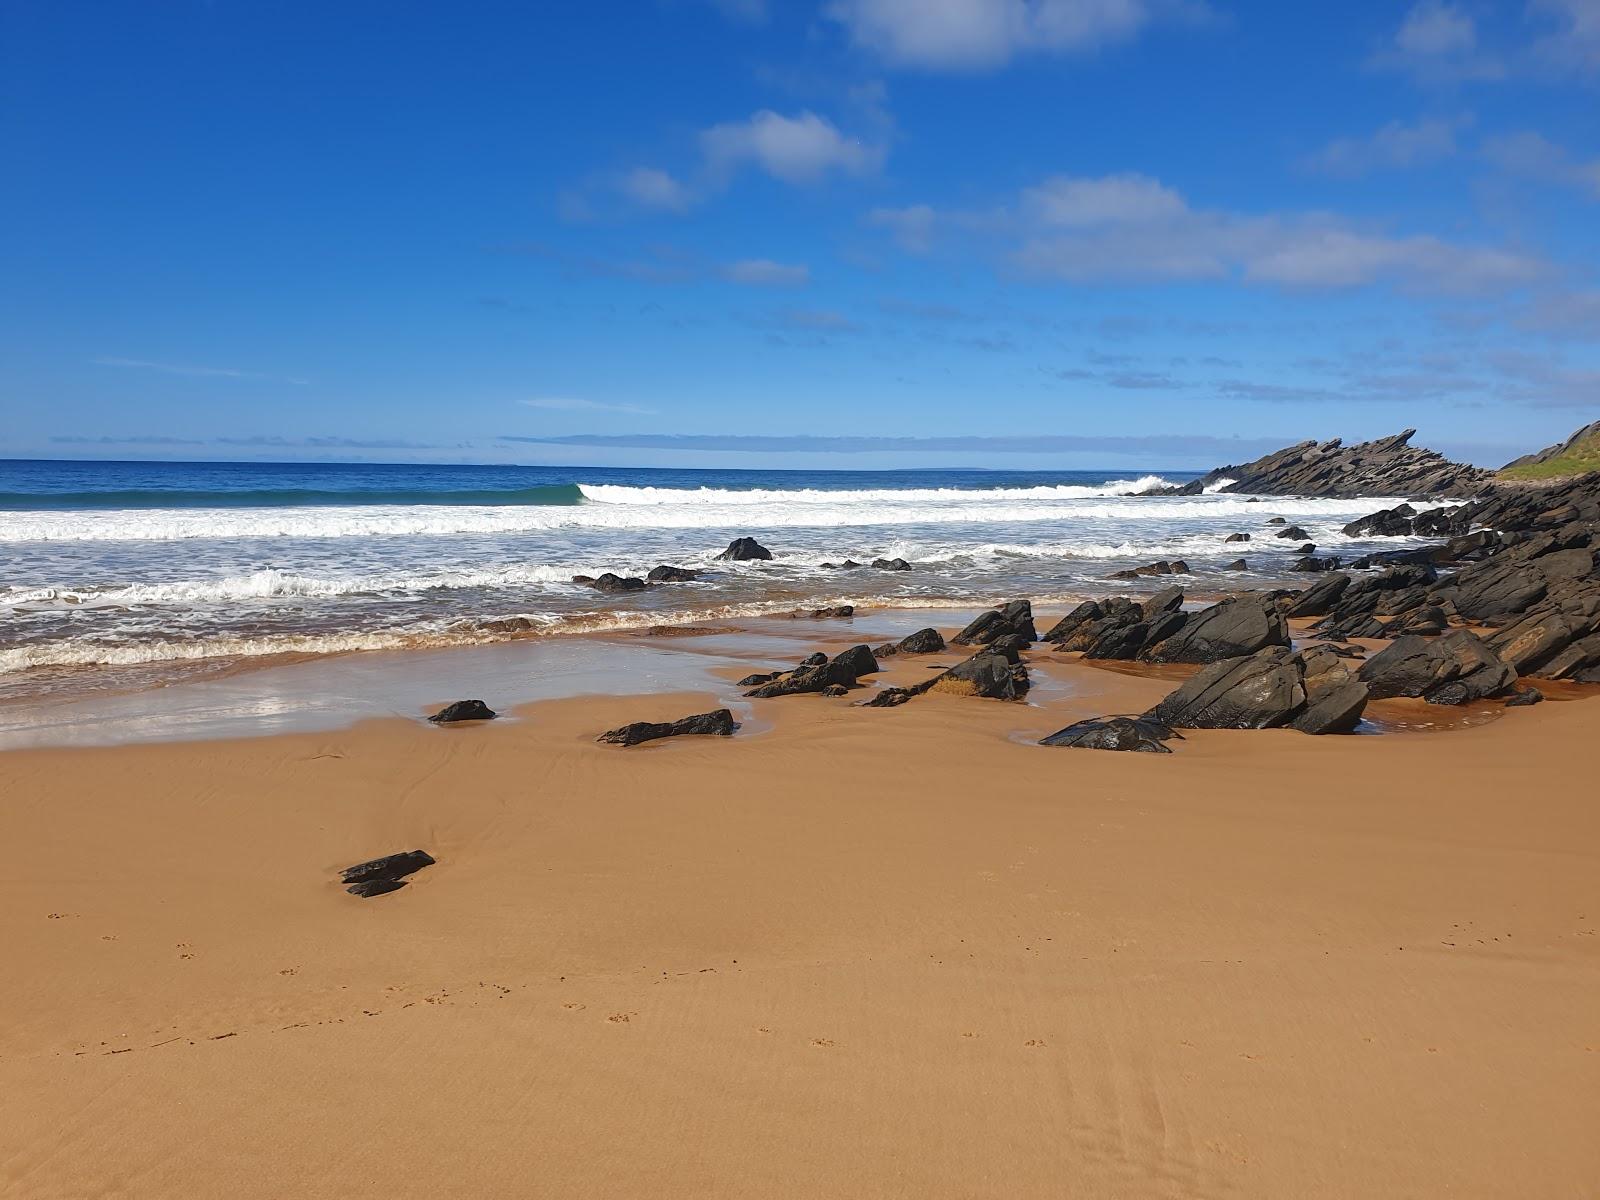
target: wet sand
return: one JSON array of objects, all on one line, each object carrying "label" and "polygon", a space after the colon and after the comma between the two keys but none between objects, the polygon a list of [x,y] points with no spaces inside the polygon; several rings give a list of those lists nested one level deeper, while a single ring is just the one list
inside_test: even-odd
[{"label": "wet sand", "polygon": [[[0,918],[0,1195],[23,1197],[756,1197],[1557,1197],[1594,1195],[1600,1171],[1600,812],[1586,755],[1600,722],[1593,698],[1509,711],[1486,726],[1370,737],[1310,738],[1291,732],[1193,732],[1171,756],[1042,749],[1029,741],[1083,716],[1144,709],[1175,685],[1037,654],[1033,706],[932,695],[888,711],[808,695],[750,703],[740,735],[619,749],[592,740],[610,726],[704,711],[727,689],[554,699],[518,708],[519,720],[440,730],[400,717],[283,736],[0,753],[0,840],[8,856]],[[339,867],[416,846],[440,860],[397,894],[359,901],[335,886]],[[882,683],[916,680],[955,653],[894,660]]]}]

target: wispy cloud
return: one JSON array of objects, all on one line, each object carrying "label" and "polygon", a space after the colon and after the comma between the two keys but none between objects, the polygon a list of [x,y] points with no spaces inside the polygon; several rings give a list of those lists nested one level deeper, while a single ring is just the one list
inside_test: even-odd
[{"label": "wispy cloud", "polygon": [[95,364],[103,366],[151,371],[168,374],[193,377],[248,379],[263,377],[258,374],[237,369],[183,364],[166,363],[121,357],[101,356],[92,360]]},{"label": "wispy cloud", "polygon": [[207,444],[202,440],[160,435],[106,435],[94,437],[77,435],[60,435],[49,438],[53,444],[110,446],[114,445],[161,446],[198,446]]},{"label": "wispy cloud", "polygon": [[834,171],[860,175],[878,169],[886,152],[885,146],[871,144],[843,133],[829,120],[807,109],[792,118],[770,110],[760,110],[744,121],[721,124],[705,130],[700,139],[707,165],[717,178],[725,178],[743,165],[754,165],[775,178],[793,184],[813,184]]},{"label": "wispy cloud", "polygon": [[1084,53],[1131,40],[1155,24],[1202,24],[1211,12],[1200,0],[878,0],[833,0],[824,10],[858,48],[876,54],[894,65],[934,70],[973,71],[996,68],[1026,53]]},{"label": "wispy cloud", "polygon": [[1336,139],[1302,161],[1306,169],[1333,176],[1355,177],[1379,170],[1418,167],[1445,159],[1455,154],[1457,121],[1437,118],[1426,118],[1410,124],[1400,121],[1391,121],[1366,137]]},{"label": "wispy cloud", "polygon": [[1392,234],[1322,212],[1247,213],[1193,208],[1178,191],[1152,178],[1132,173],[1092,178],[1054,176],[1022,191],[1015,203],[981,211],[899,210],[894,218],[879,209],[868,221],[893,228],[903,247],[914,252],[929,247],[936,233],[962,236],[1001,246],[1001,260],[1026,274],[1072,282],[1231,281],[1252,285],[1336,289],[1388,282],[1409,290],[1448,292],[1498,291],[1530,283],[1548,271],[1546,263],[1518,251],[1450,242],[1429,234]]},{"label": "wispy cloud", "polygon": [[655,410],[627,404],[611,404],[573,397],[539,397],[520,400],[520,404],[531,408],[550,411],[579,412],[610,412],[640,415],[654,415]]},{"label": "wispy cloud", "polygon": [[578,446],[597,448],[774,453],[924,453],[928,452],[1053,454],[1090,452],[1141,457],[1148,463],[1159,463],[1159,455],[1204,457],[1212,461],[1237,461],[1281,446],[1295,439],[1282,436],[1235,438],[1181,434],[1134,436],[1047,435],[908,437],[873,436],[581,434],[549,437],[502,435],[502,442]]},{"label": "wispy cloud", "polygon": [[1506,67],[1499,57],[1480,48],[1477,20],[1465,6],[1444,0],[1419,0],[1410,7],[1390,40],[1373,55],[1370,65],[1382,69],[1397,70],[1411,74],[1421,82],[1433,84],[1496,80],[1505,77]]},{"label": "wispy cloud", "polygon": [[778,287],[791,287],[802,286],[810,281],[810,272],[808,267],[802,264],[786,264],[767,259],[746,259],[730,263],[721,268],[720,275],[730,282],[751,286]]},{"label": "wispy cloud", "polygon": [[1482,151],[1485,158],[1501,170],[1535,179],[1577,188],[1593,199],[1600,199],[1600,158],[1584,161],[1577,160],[1563,147],[1531,130],[1489,138],[1484,144]]}]

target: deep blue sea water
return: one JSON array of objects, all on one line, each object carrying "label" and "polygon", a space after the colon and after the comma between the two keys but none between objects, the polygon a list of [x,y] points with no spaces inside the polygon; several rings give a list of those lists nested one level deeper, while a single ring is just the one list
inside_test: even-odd
[{"label": "deep blue sea water", "polygon": [[[1105,579],[1114,570],[1160,558],[1185,558],[1198,590],[1283,578],[1293,547],[1271,536],[1266,519],[1284,515],[1324,546],[1358,550],[1338,529],[1382,502],[1207,495],[1169,498],[1140,494],[1188,474],[1126,471],[781,471],[410,465],[0,461],[0,694],[26,694],[68,675],[266,655],[465,643],[575,631],[722,619],[837,603],[962,608],[1020,595],[1047,602],[1127,589]],[[610,596],[570,581],[575,574],[641,574],[662,563],[705,570],[700,581]],[[714,558],[733,537],[753,535],[774,552],[771,562],[721,564]],[[824,563],[906,558],[909,572],[828,569]],[[1253,570],[1245,577],[1220,571],[1242,548]],[[1257,535],[1247,548],[1221,540],[1235,530]]]}]

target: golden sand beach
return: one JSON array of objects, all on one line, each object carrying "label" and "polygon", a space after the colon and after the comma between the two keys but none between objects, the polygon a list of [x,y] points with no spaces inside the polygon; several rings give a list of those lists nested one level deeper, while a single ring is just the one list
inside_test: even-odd
[{"label": "golden sand beach", "polygon": [[[741,734],[621,748],[594,743],[605,728],[714,708],[709,694],[579,697],[528,705],[517,720],[438,730],[399,717],[318,734],[0,753],[0,839],[8,857],[0,919],[0,1194],[18,1197],[1424,1197],[1580,1197],[1600,1186],[1600,815],[1588,766],[1595,701],[1551,702],[1458,730],[1312,739],[1291,731],[1193,731],[1171,756],[1038,748],[1036,738],[1080,717],[1146,708],[1174,685],[1039,653],[1031,706],[939,695],[883,711],[808,695],[756,702]],[[398,893],[363,901],[337,886],[342,866],[413,847],[438,858]],[[926,662],[903,658],[883,674],[891,684],[925,676]]]}]

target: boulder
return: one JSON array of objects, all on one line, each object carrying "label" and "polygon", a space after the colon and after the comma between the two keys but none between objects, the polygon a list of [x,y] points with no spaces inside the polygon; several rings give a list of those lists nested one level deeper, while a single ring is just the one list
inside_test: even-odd
[{"label": "boulder", "polygon": [[1302,528],[1296,525],[1291,525],[1276,532],[1275,536],[1281,539],[1291,539],[1301,542],[1307,541],[1311,535]]},{"label": "boulder", "polygon": [[1289,645],[1289,633],[1282,614],[1271,601],[1259,596],[1237,596],[1190,615],[1180,630],[1141,655],[1150,661],[1185,663],[1211,663],[1250,654],[1267,647]]},{"label": "boulder", "polygon": [[1093,601],[1084,601],[1056,623],[1044,636],[1042,640],[1054,643],[1062,642],[1083,626],[1101,618],[1104,614],[1100,605]]},{"label": "boulder", "polygon": [[1413,519],[1417,514],[1410,504],[1403,504],[1392,509],[1382,510],[1348,523],[1343,528],[1343,533],[1352,537],[1397,536],[1410,536],[1413,532]]},{"label": "boulder", "polygon": [[820,694],[826,697],[835,698],[844,696],[848,694],[848,688],[841,684],[831,684],[822,688]]},{"label": "boulder", "polygon": [[435,859],[425,851],[413,850],[388,855],[351,866],[341,872],[340,881],[352,895],[371,897],[389,893],[407,885],[404,878],[435,863]]},{"label": "boulder", "polygon": [[1306,695],[1301,668],[1292,651],[1284,646],[1273,646],[1258,652],[1211,663],[1145,714],[1145,718],[1173,728],[1207,728],[1262,729],[1288,725],[1305,707]]},{"label": "boulder", "polygon": [[854,607],[848,604],[814,609],[793,614],[794,616],[815,619],[849,618],[854,616]]},{"label": "boulder", "polygon": [[648,741],[677,736],[694,735],[732,736],[738,727],[729,710],[724,708],[710,712],[693,715],[669,723],[647,722],[636,722],[603,733],[596,740],[602,743],[632,746]]},{"label": "boulder", "polygon": [[1344,573],[1330,573],[1311,587],[1298,594],[1288,609],[1286,615],[1292,618],[1325,616],[1332,609],[1351,581],[1351,576]]},{"label": "boulder", "polygon": [[1492,649],[1473,633],[1458,629],[1432,639],[1412,634],[1403,635],[1362,664],[1358,677],[1368,685],[1372,698],[1419,697],[1431,703],[1454,705],[1505,694],[1515,684],[1516,672],[1498,657]]},{"label": "boulder", "polygon": [[732,541],[724,551],[716,556],[718,560],[735,561],[770,560],[773,556],[769,550],[750,537],[741,537]]},{"label": "boulder", "polygon": [[1290,570],[1295,572],[1310,573],[1316,573],[1336,571],[1341,564],[1340,559],[1332,556],[1321,557],[1307,556],[1299,559],[1291,565]]},{"label": "boulder", "polygon": [[1241,572],[1249,570],[1249,564],[1245,559],[1239,558],[1221,568],[1226,571]]},{"label": "boulder", "polygon": [[1028,680],[1025,666],[1011,663],[1004,655],[986,649],[977,653],[936,677],[926,685],[926,689],[957,695],[1009,700],[1018,699],[1028,691]]},{"label": "boulder", "polygon": [[1243,532],[1235,532],[1225,537],[1224,543],[1247,542],[1251,540],[1251,534]]},{"label": "boulder", "polygon": [[863,644],[851,647],[830,660],[820,654],[811,656],[796,670],[780,676],[744,694],[754,698],[772,698],[785,695],[821,692],[831,686],[838,685],[847,688],[855,686],[860,676],[877,672],[879,668],[870,648]]},{"label": "boulder", "polygon": [[862,565],[852,560],[847,559],[837,564],[830,562],[824,562],[820,565],[822,569],[854,569],[858,568]]},{"label": "boulder", "polygon": [[1531,612],[1520,620],[1501,629],[1489,639],[1488,644],[1501,659],[1521,674],[1535,673],[1571,644],[1600,628],[1600,618],[1566,613],[1552,607]]},{"label": "boulder", "polygon": [[699,575],[698,571],[667,565],[659,565],[648,572],[646,578],[648,582],[664,583],[669,582],[684,582],[696,580]]},{"label": "boulder", "polygon": [[1173,730],[1150,719],[1117,716],[1080,721],[1042,739],[1039,744],[1044,746],[1159,753],[1172,753],[1165,741],[1182,737]]},{"label": "boulder", "polygon": [[1545,697],[1538,689],[1530,687],[1515,692],[1505,703],[1505,707],[1519,707],[1535,705],[1543,701]]},{"label": "boulder", "polygon": [[647,586],[646,581],[638,577],[623,577],[611,572],[606,572],[592,580],[588,585],[599,591],[610,593],[622,593],[644,591]]},{"label": "boulder", "polygon": [[897,557],[892,559],[882,558],[875,559],[870,565],[875,569],[891,571],[909,571],[913,569],[910,563],[902,558]]},{"label": "boulder", "polygon": [[755,687],[772,681],[780,676],[783,672],[773,672],[769,673],[758,673],[749,675],[738,681],[737,686],[742,687]]},{"label": "boulder", "polygon": [[1292,720],[1292,726],[1301,732],[1318,735],[1350,733],[1356,729],[1369,696],[1367,685],[1350,676],[1343,681],[1316,691],[1308,691],[1307,706]]},{"label": "boulder", "polygon": [[927,627],[912,633],[895,644],[897,652],[911,654],[937,653],[944,650],[946,646],[944,639],[937,629]]},{"label": "boulder", "polygon": [[981,614],[951,640],[955,645],[984,645],[1008,634],[1021,634],[1029,643],[1038,639],[1032,618],[1031,602],[1027,600],[1016,600]]},{"label": "boulder", "polygon": [[430,722],[438,724],[447,724],[470,721],[481,721],[494,719],[498,715],[481,700],[459,700],[451,703],[427,718]]},{"label": "boulder", "polygon": [[1170,585],[1157,591],[1141,604],[1141,613],[1147,619],[1166,613],[1177,612],[1185,601],[1183,589],[1175,585]]}]

